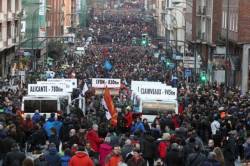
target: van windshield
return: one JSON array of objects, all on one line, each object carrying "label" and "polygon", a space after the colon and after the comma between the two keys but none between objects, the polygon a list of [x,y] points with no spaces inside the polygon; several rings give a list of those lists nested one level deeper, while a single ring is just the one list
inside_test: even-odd
[{"label": "van windshield", "polygon": [[157,115],[164,114],[168,112],[174,113],[176,109],[176,103],[164,103],[150,102],[146,102],[148,103],[143,103],[142,109],[142,113],[145,115]]},{"label": "van windshield", "polygon": [[34,110],[38,110],[42,113],[48,113],[57,112],[57,100],[25,100],[24,103],[24,109],[25,113],[33,113],[36,111]]}]

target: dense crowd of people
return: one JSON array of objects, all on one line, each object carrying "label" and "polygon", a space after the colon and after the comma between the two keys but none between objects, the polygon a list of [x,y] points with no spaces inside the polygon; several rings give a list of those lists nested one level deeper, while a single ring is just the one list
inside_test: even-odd
[{"label": "dense crowd of people", "polygon": [[[134,105],[130,100],[131,96],[130,85],[131,80],[158,81],[165,83],[169,83],[168,73],[159,59],[154,57],[151,48],[131,45],[131,37],[140,37],[145,31],[151,34],[154,30],[145,23],[138,17],[130,13],[129,15],[117,16],[106,14],[93,19],[90,26],[94,31],[92,35],[97,39],[86,51],[85,57],[75,58],[68,56],[67,61],[74,66],[63,71],[58,68],[51,68],[62,73],[64,77],[70,77],[73,71],[81,89],[85,83],[90,84],[89,78],[122,78],[122,85],[119,95],[113,98],[118,114],[118,126],[112,126],[106,118],[105,109],[101,103],[102,96],[95,96],[91,89],[86,92],[86,116],[78,109],[74,109],[68,114],[57,115],[53,113],[47,118],[37,110],[33,116],[23,116],[20,110],[22,96],[25,95],[25,90],[21,89],[15,92],[10,90],[1,94],[0,131],[0,159],[4,166],[92,166],[147,166],[227,166],[235,165],[235,161],[240,160],[247,163],[250,159],[250,139],[249,135],[250,123],[250,102],[249,95],[242,96],[238,89],[231,89],[219,84],[198,85],[179,80],[178,87],[178,98],[179,104],[178,113],[159,114],[151,125],[147,120],[133,114]],[[108,59],[113,69],[106,70],[102,65]],[[103,41],[103,36],[108,36],[112,41]],[[62,74],[56,74],[57,78]]]}]

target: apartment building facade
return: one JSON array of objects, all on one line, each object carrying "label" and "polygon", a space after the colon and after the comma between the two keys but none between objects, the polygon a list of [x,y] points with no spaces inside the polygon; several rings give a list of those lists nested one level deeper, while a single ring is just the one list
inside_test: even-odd
[{"label": "apartment building facade", "polygon": [[64,27],[64,1],[60,0],[48,0],[48,6],[50,7],[48,11],[47,12],[47,32],[48,36],[61,36],[63,35]]},{"label": "apartment building facade", "polygon": [[13,59],[14,61],[15,55],[15,48],[19,42],[20,17],[21,11],[22,13],[21,6],[21,0],[0,0],[0,77],[5,77],[10,73],[10,69]]},{"label": "apartment building facade", "polygon": [[229,48],[228,55],[229,67],[227,68],[228,72],[228,81],[241,88],[243,95],[249,88],[249,60],[250,38],[250,25],[249,18],[250,0],[223,0],[222,9],[221,39],[226,43],[227,35],[228,33],[228,37],[229,43],[228,41]]},{"label": "apartment building facade", "polygon": [[[202,63],[201,70],[209,71],[208,72],[209,76],[213,77],[212,76],[212,60],[213,54],[216,54],[216,49],[219,33],[220,35],[221,25],[221,16],[222,0],[188,0],[188,4],[190,10],[186,13],[187,23],[187,25],[190,25],[191,31],[187,31],[187,39],[189,43],[190,48],[193,50],[193,54],[194,54],[202,59]],[[191,18],[193,19],[188,19]]]}]

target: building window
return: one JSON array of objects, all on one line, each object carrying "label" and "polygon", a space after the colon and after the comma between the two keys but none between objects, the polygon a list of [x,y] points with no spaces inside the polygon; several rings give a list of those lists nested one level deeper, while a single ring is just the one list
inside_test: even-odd
[{"label": "building window", "polygon": [[7,0],[7,11],[11,11],[11,0]]},{"label": "building window", "polygon": [[18,11],[19,9],[19,0],[15,0],[15,11]]},{"label": "building window", "polygon": [[222,15],[222,28],[225,28],[225,12],[223,10]]},{"label": "building window", "polygon": [[233,12],[232,17],[232,31],[235,31],[235,14]]},{"label": "building window", "polygon": [[7,37],[8,39],[11,38],[11,21],[8,21],[7,24]]},{"label": "building window", "polygon": [[233,31],[233,14],[230,14],[229,19],[230,19],[229,22],[229,27],[230,31]]},{"label": "building window", "polygon": [[18,29],[19,25],[19,22],[17,21],[15,21],[15,36],[16,38],[19,34]]},{"label": "building window", "polygon": [[224,21],[225,19],[224,23],[225,21],[225,27],[223,28],[227,29],[227,12],[225,12],[224,19],[225,17]]},{"label": "building window", "polygon": [[238,14],[236,14],[235,17],[235,32],[238,32]]},{"label": "building window", "polygon": [[0,41],[2,41],[2,23],[0,23]]},{"label": "building window", "polygon": [[0,12],[2,12],[2,0],[0,0]]},{"label": "building window", "polygon": [[167,9],[165,7],[165,0],[163,0],[162,3],[162,10],[163,10]]}]

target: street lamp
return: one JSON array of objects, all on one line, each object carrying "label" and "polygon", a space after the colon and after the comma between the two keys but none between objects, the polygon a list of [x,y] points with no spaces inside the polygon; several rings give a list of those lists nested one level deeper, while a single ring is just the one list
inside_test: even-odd
[{"label": "street lamp", "polygon": [[[36,57],[34,49],[34,20],[36,15],[35,13],[39,10],[41,6],[40,5],[43,3],[31,3],[35,5],[39,5],[37,8],[36,7],[32,13],[32,31],[31,35],[32,43],[31,42],[32,46],[32,50],[33,60],[33,64],[32,62],[33,66],[32,67],[35,72],[36,68]],[[46,7],[44,6],[41,7],[44,7],[45,13],[47,9],[51,8],[51,6],[47,5]]]}]

